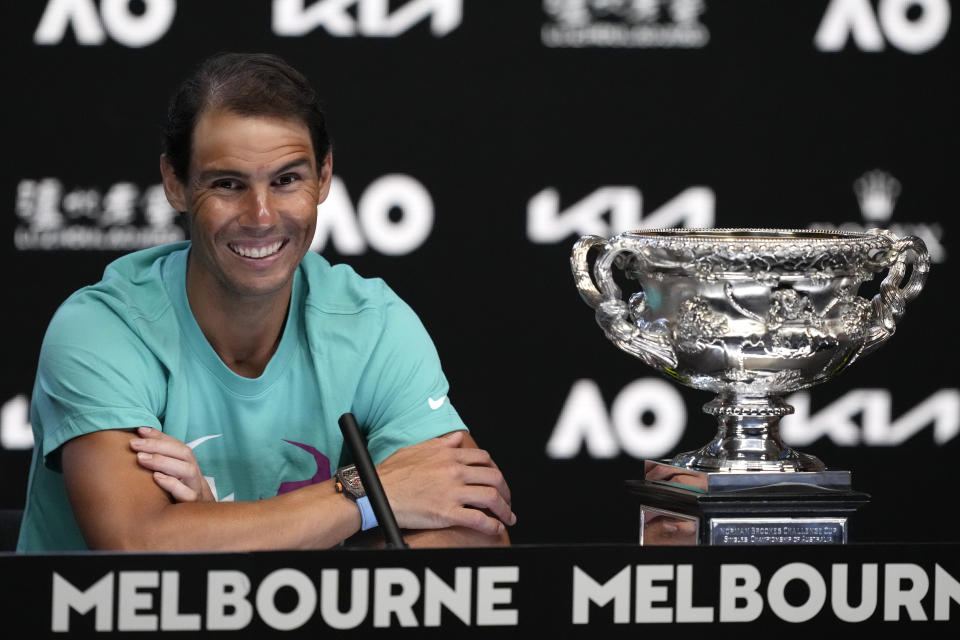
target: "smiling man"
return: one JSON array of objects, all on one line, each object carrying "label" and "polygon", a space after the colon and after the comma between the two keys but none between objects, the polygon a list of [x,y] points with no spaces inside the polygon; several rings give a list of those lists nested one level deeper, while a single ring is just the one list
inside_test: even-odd
[{"label": "smiling man", "polygon": [[18,551],[35,552],[88,549],[261,549],[330,547],[376,524],[365,498],[352,480],[337,422],[341,414],[352,411],[363,429],[387,496],[410,546],[507,544],[506,526],[515,522],[506,481],[488,454],[478,448],[447,398],[448,386],[433,345],[416,315],[380,280],[367,280],[310,252],[318,208],[329,192],[333,161],[323,113],[305,78],[276,56],[223,53],[204,62],[177,90],[170,105],[160,169],[169,202],[188,217],[191,241],[132,253],[107,266],[103,280],[72,295],[52,318],[41,352],[30,412],[36,444]]}]

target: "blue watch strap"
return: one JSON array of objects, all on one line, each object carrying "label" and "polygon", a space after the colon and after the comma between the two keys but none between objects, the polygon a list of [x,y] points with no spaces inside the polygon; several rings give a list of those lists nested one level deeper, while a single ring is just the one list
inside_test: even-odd
[{"label": "blue watch strap", "polygon": [[378,523],[368,496],[362,496],[355,501],[360,510],[362,521],[361,526],[361,530],[365,531],[378,526]]}]

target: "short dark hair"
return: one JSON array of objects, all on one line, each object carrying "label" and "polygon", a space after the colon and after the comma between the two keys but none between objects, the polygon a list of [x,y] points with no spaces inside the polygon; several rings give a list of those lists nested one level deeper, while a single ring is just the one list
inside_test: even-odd
[{"label": "short dark hair", "polygon": [[326,117],[318,96],[305,76],[276,55],[263,53],[219,53],[203,61],[189,77],[181,83],[171,98],[163,131],[162,150],[171,164],[176,175],[182,182],[186,182],[192,149],[192,134],[201,114],[206,110],[221,109],[245,116],[269,116],[298,119],[306,125],[310,133],[318,168],[330,150],[331,144],[326,125]]}]

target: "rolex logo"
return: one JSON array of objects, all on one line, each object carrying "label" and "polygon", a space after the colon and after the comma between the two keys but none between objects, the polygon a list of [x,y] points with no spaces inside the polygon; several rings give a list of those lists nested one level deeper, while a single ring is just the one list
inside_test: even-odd
[{"label": "rolex logo", "polygon": [[853,187],[864,219],[873,222],[884,222],[890,219],[898,197],[901,191],[901,184],[897,179],[887,172],[878,169],[867,172],[855,181]]},{"label": "rolex logo", "polygon": [[[912,235],[921,238],[929,250],[931,263],[941,264],[947,261],[948,255],[944,240],[945,231],[942,224],[938,222],[924,222],[913,220],[902,220],[892,223],[891,218],[901,192],[901,182],[888,172],[878,169],[866,172],[854,181],[852,186],[862,214],[862,223],[847,219],[842,223],[819,221],[811,222],[809,229],[840,229],[850,231],[864,231],[872,227],[884,227],[899,236]],[[912,210],[905,215],[898,215],[899,219],[915,216]]]}]

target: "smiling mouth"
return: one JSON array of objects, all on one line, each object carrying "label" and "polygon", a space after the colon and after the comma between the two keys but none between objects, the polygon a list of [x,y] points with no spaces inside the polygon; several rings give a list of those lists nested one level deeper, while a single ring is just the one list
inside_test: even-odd
[{"label": "smiling mouth", "polygon": [[259,247],[246,247],[234,244],[228,244],[229,249],[241,257],[257,259],[265,258],[275,254],[280,250],[285,243],[282,239],[268,245]]}]

